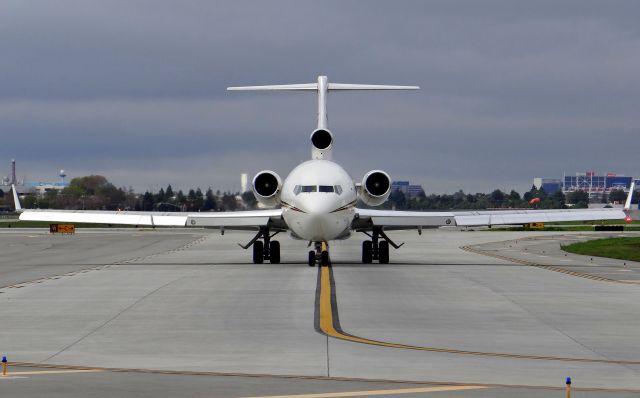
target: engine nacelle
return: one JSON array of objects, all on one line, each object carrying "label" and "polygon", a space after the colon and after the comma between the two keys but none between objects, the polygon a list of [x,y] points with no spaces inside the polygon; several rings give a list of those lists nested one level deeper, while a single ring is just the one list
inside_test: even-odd
[{"label": "engine nacelle", "polygon": [[317,129],[311,134],[312,150],[312,159],[319,160],[330,160],[333,141],[333,137],[330,131],[325,129]]},{"label": "engine nacelle", "polygon": [[386,201],[390,195],[391,191],[391,180],[389,176],[386,172],[379,170],[372,170],[365,175],[359,190],[360,199],[369,206],[376,206],[380,205]]},{"label": "engine nacelle", "polygon": [[282,186],[282,181],[278,174],[269,170],[263,170],[256,174],[252,182],[252,190],[258,202],[265,206],[270,207],[276,206],[280,200],[280,194]]}]

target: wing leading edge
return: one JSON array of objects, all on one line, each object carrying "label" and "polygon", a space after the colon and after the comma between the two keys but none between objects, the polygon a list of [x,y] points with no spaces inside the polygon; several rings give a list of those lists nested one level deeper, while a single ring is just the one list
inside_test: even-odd
[{"label": "wing leading edge", "polygon": [[146,226],[181,227],[189,227],[194,226],[198,227],[234,229],[243,230],[255,230],[265,226],[270,226],[281,229],[286,229],[286,225],[283,220],[281,208],[270,210],[244,211],[211,213],[157,212],[117,211],[67,210],[23,210],[20,216],[20,220],[31,221],[85,223]]},{"label": "wing leading edge", "polygon": [[493,211],[464,211],[442,212],[419,212],[361,209],[356,210],[357,217],[354,223],[354,229],[367,229],[373,226],[381,226],[388,230],[412,229],[445,226],[475,226],[514,225],[539,222],[583,221],[614,220],[623,220],[627,214],[621,209],[581,209],[559,210],[515,210]]}]

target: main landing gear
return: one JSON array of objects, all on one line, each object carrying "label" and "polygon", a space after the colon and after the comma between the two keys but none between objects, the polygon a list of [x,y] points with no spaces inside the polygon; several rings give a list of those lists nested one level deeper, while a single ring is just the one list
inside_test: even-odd
[{"label": "main landing gear", "polygon": [[313,250],[308,252],[308,265],[313,267],[317,264],[322,266],[326,266],[330,265],[330,261],[328,249],[328,244],[325,242],[315,242],[315,251]]},{"label": "main landing gear", "polygon": [[[376,260],[381,264],[389,264],[389,247],[392,246],[397,249],[404,244],[397,245],[385,234],[381,227],[374,227],[371,234],[363,231],[366,235],[370,236],[371,240],[362,241],[362,263],[369,264]],[[379,240],[381,236],[384,240]]]},{"label": "main landing gear", "polygon": [[273,264],[277,264],[280,263],[280,246],[279,241],[272,241],[271,238],[279,233],[280,231],[270,234],[268,227],[261,227],[260,230],[252,240],[246,245],[240,245],[242,248],[247,249],[251,246],[253,247],[253,264],[261,264],[266,260]]}]

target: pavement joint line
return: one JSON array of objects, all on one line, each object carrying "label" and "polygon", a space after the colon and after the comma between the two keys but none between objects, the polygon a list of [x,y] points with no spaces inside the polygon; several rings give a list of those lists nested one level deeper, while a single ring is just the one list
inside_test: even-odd
[{"label": "pavement joint line", "polygon": [[[25,287],[32,284],[39,284],[51,280],[55,280],[70,276],[75,276],[84,273],[112,268],[112,266],[129,264],[138,261],[145,260],[141,256],[136,258],[118,261],[106,264],[104,264],[76,271],[74,271],[58,275],[44,277],[29,281],[21,282],[12,285],[0,286],[0,289],[16,289]],[[179,250],[186,247],[191,244],[198,244],[204,242],[209,236],[201,236],[201,237],[190,242],[180,247]],[[169,253],[171,251],[169,250],[153,254],[149,258]]]},{"label": "pavement joint line", "polygon": [[[15,367],[88,370],[98,370],[115,373],[131,373],[154,374],[185,376],[263,378],[285,379],[352,382],[371,383],[406,384],[439,386],[443,385],[458,386],[481,386],[491,388],[508,388],[531,389],[558,391],[564,391],[565,387],[538,385],[512,384],[486,383],[469,383],[449,381],[440,381],[389,379],[365,378],[313,375],[270,374],[256,373],[223,372],[205,371],[159,369],[145,368],[127,368],[93,367],[57,364],[25,362],[10,362],[9,365]],[[573,386],[571,390],[578,391],[636,393],[640,393],[640,389],[618,388],[584,387]]]},{"label": "pavement joint line", "polygon": [[430,392],[453,391],[481,389],[490,388],[485,386],[473,386],[446,386],[426,387],[416,388],[394,389],[360,391],[333,392],[323,393],[296,394],[292,395],[274,395],[255,397],[249,397],[252,398],[330,398],[353,397],[366,396],[389,395],[412,394]]},{"label": "pavement joint line", "polygon": [[149,297],[162,289],[179,280],[185,277],[178,277],[160,286],[136,300],[131,304],[125,308],[120,311],[115,315],[88,333],[84,335],[78,339],[64,347],[54,354],[46,358],[43,362],[50,360],[55,357],[79,343],[88,337],[92,335],[116,319],[126,312],[133,308],[140,303]]},{"label": "pavement joint line", "polygon": [[321,333],[334,338],[341,340],[364,344],[390,348],[463,355],[482,357],[495,357],[512,359],[535,360],[588,363],[600,363],[622,365],[640,365],[640,361],[622,360],[598,358],[586,358],[550,356],[497,352],[475,351],[447,348],[416,346],[374,340],[353,335],[343,331],[339,322],[335,284],[332,267],[319,267],[318,276],[320,280],[318,284],[320,290],[316,304],[317,308],[315,312],[319,318],[316,322]]}]

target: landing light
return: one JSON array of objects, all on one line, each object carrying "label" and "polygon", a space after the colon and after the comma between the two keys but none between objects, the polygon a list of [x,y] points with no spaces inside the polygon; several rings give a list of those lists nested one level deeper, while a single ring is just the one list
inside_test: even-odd
[{"label": "landing light", "polygon": [[632,223],[633,220],[631,216],[629,215],[627,215],[624,220],[626,221],[624,222],[631,223]]}]

